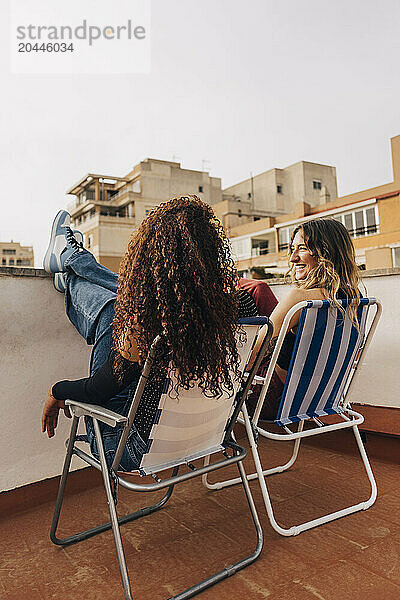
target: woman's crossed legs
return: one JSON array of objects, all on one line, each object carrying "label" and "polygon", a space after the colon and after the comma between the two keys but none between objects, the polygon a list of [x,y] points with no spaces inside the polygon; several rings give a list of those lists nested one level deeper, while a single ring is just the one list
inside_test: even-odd
[{"label": "woman's crossed legs", "polygon": [[[108,358],[112,345],[112,323],[114,316],[114,305],[116,297],[118,276],[107,268],[99,264],[93,255],[84,249],[73,254],[65,263],[67,278],[65,302],[67,315],[73,325],[84,338],[89,345],[93,344],[90,363],[90,375],[96,372]],[[133,424],[121,461],[121,468],[128,471],[137,468],[140,459],[145,450],[146,445]],[[113,428],[102,423],[98,423],[102,432],[107,461],[111,464],[122,431],[121,427]],[[107,404],[107,408],[125,416],[127,415],[131,404],[132,395],[136,387],[137,381],[130,387],[114,397]],[[98,456],[97,447],[92,420],[85,418],[87,434],[93,455]]]}]

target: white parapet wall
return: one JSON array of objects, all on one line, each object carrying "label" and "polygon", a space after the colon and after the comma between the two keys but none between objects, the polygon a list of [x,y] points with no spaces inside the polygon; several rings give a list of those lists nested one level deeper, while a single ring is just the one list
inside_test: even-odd
[{"label": "white parapet wall", "polygon": [[[46,435],[41,433],[41,411],[50,385],[59,380],[85,377],[88,373],[90,349],[69,322],[65,314],[63,296],[54,290],[51,279],[38,270],[16,270],[0,268],[0,374],[1,388],[2,436],[0,444],[0,491],[8,490],[60,474],[65,450],[64,442],[68,436],[70,422],[61,414],[56,436],[49,440]],[[400,269],[365,277],[368,295],[380,298],[383,305],[383,315],[353,394],[353,401],[377,406],[400,407],[399,391],[400,385]],[[280,299],[287,291],[287,285],[275,284],[272,289]],[[74,469],[83,466],[82,462],[76,459]]]},{"label": "white parapet wall", "polygon": [[[51,279],[32,269],[32,276],[6,274],[4,268],[0,272],[0,390],[0,404],[2,416],[2,434],[0,444],[0,492],[60,474],[65,450],[65,443],[71,422],[61,413],[56,435],[51,439],[41,432],[41,413],[50,385],[59,380],[85,377],[88,373],[90,349],[65,316],[64,296],[54,290]],[[74,468],[83,466],[83,462],[76,459]]]}]

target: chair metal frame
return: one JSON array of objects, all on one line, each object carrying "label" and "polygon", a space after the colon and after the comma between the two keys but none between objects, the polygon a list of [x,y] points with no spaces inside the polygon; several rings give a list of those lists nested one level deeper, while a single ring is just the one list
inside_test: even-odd
[{"label": "chair metal frame", "polygon": [[[255,377],[253,381],[257,383],[261,382],[263,386],[252,420],[248,414],[246,403],[242,407],[242,417],[238,419],[245,426],[256,469],[255,473],[247,475],[248,480],[258,479],[261,489],[265,506],[271,525],[278,534],[285,536],[292,536],[312,528],[358,511],[367,509],[375,502],[377,495],[377,488],[375,480],[358,427],[364,422],[364,417],[359,413],[351,409],[349,398],[359,375],[361,365],[374,333],[381,315],[382,307],[379,300],[372,297],[369,301],[369,306],[376,305],[376,310],[367,332],[358,350],[344,385],[341,403],[342,411],[339,415],[343,420],[333,424],[325,424],[317,417],[298,420],[297,431],[292,431],[287,425],[281,425],[286,433],[274,433],[263,428],[259,423],[261,410],[283,341],[288,329],[291,318],[297,312],[310,306],[310,301],[304,301],[297,304],[289,310],[284,320],[265,378]],[[278,524],[275,517],[265,478],[270,475],[286,471],[293,466],[298,456],[300,443],[303,438],[347,428],[352,429],[371,488],[371,493],[367,500],[309,521],[286,528]],[[278,441],[294,441],[294,447],[290,458],[285,464],[269,469],[263,469],[257,447],[258,435]],[[238,478],[210,483],[206,474],[201,478],[206,488],[216,490],[238,483]],[[303,430],[305,420],[311,422],[315,427]],[[322,301],[313,301],[314,306]],[[204,462],[209,463],[209,456]]]},{"label": "chair metal frame", "polygon": [[[232,430],[256,372],[260,364],[273,329],[268,322],[268,334],[245,383],[243,391],[238,392],[232,402],[233,410],[228,422],[224,436],[222,458],[215,463],[198,467],[182,459],[182,463],[188,467],[188,471],[179,474],[179,465],[174,467],[170,476],[163,480],[157,474],[153,474],[154,483],[135,483],[126,479],[117,471],[126,441],[148,378],[154,358],[161,340],[160,335],[154,340],[145,363],[127,418],[100,406],[85,404],[69,400],[65,401],[73,414],[70,436],[67,442],[67,450],[62,473],[50,533],[51,540],[54,544],[65,546],[84,540],[110,529],[113,531],[125,600],[133,600],[131,586],[125,558],[119,526],[155,512],[165,506],[171,496],[175,485],[233,464],[237,465],[257,536],[256,547],[251,554],[173,597],[169,600],[186,600],[251,564],[259,557],[263,544],[263,534],[244,468],[242,464],[247,451],[236,443],[232,434]],[[89,465],[101,471],[110,515],[109,522],[60,539],[56,534],[68,475],[73,454],[77,456]],[[137,492],[146,492],[166,490],[162,498],[154,504],[119,518],[116,510],[118,486]],[[79,420],[83,416],[92,417],[99,454],[99,460],[76,446],[77,431]],[[107,466],[99,421],[114,427],[118,424],[122,424],[124,428],[111,468]],[[259,324],[267,323],[265,318],[259,318]],[[256,319],[252,319],[252,324],[256,324]]]}]

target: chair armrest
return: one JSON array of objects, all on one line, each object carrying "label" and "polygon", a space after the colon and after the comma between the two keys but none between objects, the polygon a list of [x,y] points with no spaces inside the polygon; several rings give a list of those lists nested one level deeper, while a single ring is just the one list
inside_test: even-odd
[{"label": "chair armrest", "polygon": [[[264,384],[265,380],[265,378],[257,375],[253,376],[252,385],[259,384],[261,385]],[[247,372],[245,372],[242,379],[247,380],[249,373]]]},{"label": "chair armrest", "polygon": [[65,404],[70,407],[73,414],[75,417],[88,416],[94,418],[113,427],[114,427],[118,424],[122,424],[127,425],[128,419],[124,416],[107,409],[101,406],[83,403],[71,400],[66,400]]}]

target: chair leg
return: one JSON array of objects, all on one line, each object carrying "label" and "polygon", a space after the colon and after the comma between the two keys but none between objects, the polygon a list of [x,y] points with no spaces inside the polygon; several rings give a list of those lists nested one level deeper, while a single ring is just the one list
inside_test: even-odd
[{"label": "chair leg", "polygon": [[[87,539],[112,528],[111,521],[80,532],[64,538],[57,537],[56,533],[57,529],[64,496],[66,482],[69,472],[72,456],[74,453],[74,443],[79,419],[75,417],[72,423],[68,446],[62,474],[60,482],[50,533],[50,538],[53,543],[57,545],[67,546],[81,541]],[[139,509],[130,514],[119,517],[118,521],[119,525],[125,524],[157,511],[165,505],[171,496],[173,491],[174,486],[172,485],[167,488],[165,495],[157,502],[153,505]],[[177,468],[175,468],[173,475],[177,475]]]},{"label": "chair leg", "polygon": [[376,498],[376,483],[357,426],[353,426],[354,433],[368,477],[370,481],[372,490],[370,498],[367,500],[341,510],[333,512],[313,520],[288,528],[284,528],[279,525],[275,518],[263,471],[256,444],[254,438],[249,417],[245,407],[244,412],[246,428],[256,468],[265,506],[271,525],[280,535],[287,536],[297,535],[303,531],[307,530],[350,514],[369,508]]},{"label": "chair leg", "polygon": [[169,600],[186,600],[192,597],[219,582],[233,575],[242,569],[253,563],[260,555],[263,547],[263,534],[259,519],[248,481],[242,461],[237,463],[239,471],[240,479],[242,482],[254,525],[257,533],[257,540],[256,547],[253,553],[247,557],[229,566],[212,576],[179,594],[170,598]]},{"label": "chair leg", "polygon": [[60,540],[56,536],[56,532],[59,520],[65,489],[67,479],[72,458],[75,440],[79,419],[78,417],[74,416],[72,421],[70,435],[68,443],[67,450],[57,496],[50,532],[50,538],[53,543],[59,544]]},{"label": "chair leg", "polygon": [[[272,475],[272,474],[284,472],[293,466],[298,456],[301,438],[297,438],[294,443],[292,454],[289,460],[284,464],[273,468],[267,469],[262,471],[264,476]],[[202,482],[205,487],[210,490],[221,489],[240,483],[241,479],[239,477],[228,480],[211,483],[208,480],[208,474],[202,475]],[[258,473],[257,472],[247,475],[247,479],[250,481],[258,478]],[[297,432],[301,432],[303,430],[304,422],[299,421]],[[209,464],[209,457],[205,457],[204,464]],[[262,429],[259,434],[262,435]]]},{"label": "chair leg", "polygon": [[[74,445],[78,422],[78,418],[74,417],[58,494],[51,530],[51,538],[54,543],[64,545],[80,541],[112,527],[124,592],[125,600],[132,600],[131,586],[124,553],[119,525],[132,519],[160,508],[170,498],[174,486],[170,486],[162,500],[156,505],[147,509],[142,509],[124,517],[118,519],[112,492],[111,483],[99,426],[97,420],[93,419],[94,428],[99,452],[100,463],[111,522],[69,537],[64,540],[58,539],[55,535],[59,519],[66,481],[73,453]],[[254,525],[256,530],[257,538],[255,550],[248,556],[179,594],[170,598],[170,600],[187,600],[222,580],[227,578],[254,562],[261,554],[263,543],[263,535],[261,526],[242,461],[237,464]],[[178,469],[176,466],[173,473],[177,474]]]},{"label": "chair leg", "polygon": [[93,418],[93,421],[98,449],[105,490],[110,514],[111,522],[117,554],[121,577],[123,585],[125,598],[127,600],[133,600],[131,590],[130,582],[126,564],[116,509],[111,486],[109,472],[107,464],[99,425],[97,420]]},{"label": "chair leg", "polygon": [[377,486],[364,445],[362,441],[358,426],[354,426],[352,429],[362,458],[365,469],[371,485],[371,495],[369,499],[365,503],[364,510],[368,509],[375,501],[377,496]]}]

